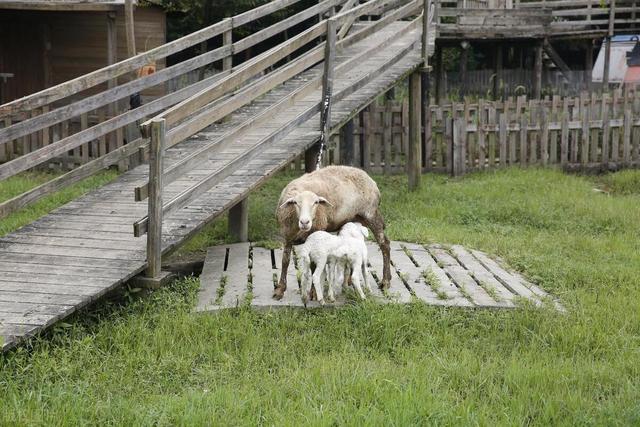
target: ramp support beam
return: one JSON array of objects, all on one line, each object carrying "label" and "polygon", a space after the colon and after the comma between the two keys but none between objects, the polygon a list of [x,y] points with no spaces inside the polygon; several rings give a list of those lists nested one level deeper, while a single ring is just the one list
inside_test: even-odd
[{"label": "ramp support beam", "polygon": [[230,209],[228,215],[228,232],[234,239],[240,242],[248,242],[248,198],[245,198]]}]

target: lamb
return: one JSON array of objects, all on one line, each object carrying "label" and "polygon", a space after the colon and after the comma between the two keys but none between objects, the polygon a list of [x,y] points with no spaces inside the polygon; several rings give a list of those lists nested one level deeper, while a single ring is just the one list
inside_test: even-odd
[{"label": "lamb", "polygon": [[[367,250],[363,239],[368,233],[367,229],[356,223],[347,223],[341,230],[338,236],[333,235],[324,231],[318,231],[311,234],[304,243],[297,250],[301,264],[302,273],[301,288],[302,303],[306,306],[310,297],[311,285],[315,288],[318,300],[321,305],[325,305],[323,286],[326,277],[328,280],[328,298],[330,302],[335,302],[335,288],[339,285],[336,281],[338,271],[344,272],[346,268],[350,268],[353,285],[361,298],[366,299],[360,281],[360,274],[362,274],[366,287],[371,291],[367,279]],[[317,268],[311,275],[311,266],[313,262]]]},{"label": "lamb", "polygon": [[[329,284],[330,300],[335,299],[334,294],[334,288],[341,284],[346,285],[350,274],[353,282],[359,281],[360,272],[366,288],[371,294],[372,290],[368,280],[368,270],[367,266],[368,258],[368,253],[365,238],[368,237],[368,229],[357,223],[350,222],[344,225],[338,235],[343,241],[343,245],[333,252],[329,258],[329,262],[327,266],[327,276]],[[362,298],[364,298],[359,286],[354,285]]]},{"label": "lamb", "polygon": [[279,282],[274,291],[274,299],[281,299],[287,287],[286,278],[293,244],[303,244],[308,236],[315,231],[335,231],[348,222],[359,222],[369,228],[381,249],[383,257],[383,277],[381,283],[382,288],[388,288],[391,279],[390,264],[390,243],[384,232],[385,224],[379,208],[380,200],[380,192],[375,182],[362,170],[346,166],[329,166],[301,176],[290,182],[282,191],[276,211],[276,215],[285,243],[282,259],[282,268]]}]

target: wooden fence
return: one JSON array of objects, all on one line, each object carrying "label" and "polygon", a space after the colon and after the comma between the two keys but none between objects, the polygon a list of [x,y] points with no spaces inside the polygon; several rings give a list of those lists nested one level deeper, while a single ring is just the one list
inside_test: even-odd
[{"label": "wooden fence", "polygon": [[[423,171],[445,172],[457,175],[473,170],[482,170],[513,165],[558,165],[569,170],[614,170],[619,168],[640,166],[640,92],[631,87],[627,91],[618,90],[604,96],[583,94],[578,97],[564,97],[556,96],[539,101],[529,100],[524,96],[510,98],[503,102],[458,103],[430,107],[431,117],[423,147]],[[370,106],[354,120],[353,149],[345,149],[344,144],[350,140],[343,135],[334,135],[326,161],[331,164],[352,164],[374,173],[396,174],[405,172],[408,141],[408,107],[406,102],[389,101]]]}]

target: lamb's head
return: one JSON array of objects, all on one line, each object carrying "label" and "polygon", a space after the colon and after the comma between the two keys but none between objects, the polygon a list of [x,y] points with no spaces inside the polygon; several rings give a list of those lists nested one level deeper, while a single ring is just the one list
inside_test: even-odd
[{"label": "lamb's head", "polygon": [[321,205],[331,205],[328,200],[321,196],[319,196],[313,192],[305,190],[286,200],[279,208],[284,208],[287,206],[294,206],[297,214],[299,230],[306,231],[311,230],[318,206]]},{"label": "lamb's head", "polygon": [[369,229],[356,222],[349,222],[342,226],[340,230],[339,235],[343,237],[349,237],[361,239],[369,237]]}]

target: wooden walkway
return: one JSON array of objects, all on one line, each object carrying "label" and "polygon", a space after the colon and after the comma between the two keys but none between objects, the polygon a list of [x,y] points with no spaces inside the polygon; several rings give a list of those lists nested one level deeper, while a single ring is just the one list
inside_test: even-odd
[{"label": "wooden walkway", "polygon": [[[423,245],[393,241],[391,245],[391,257],[393,266],[392,279],[389,291],[382,294],[377,285],[382,275],[382,259],[380,250],[373,242],[368,243],[370,271],[369,281],[372,285],[374,300],[385,303],[407,303],[418,300],[430,305],[466,307],[501,308],[514,308],[525,302],[540,306],[551,304],[561,311],[565,311],[558,302],[537,286],[484,253],[456,245],[446,248],[439,245]],[[281,249],[271,250],[243,243],[213,247],[209,249],[201,277],[201,286],[196,311],[214,311],[242,306],[258,308],[302,307],[298,279],[300,275],[293,267],[289,269],[289,287],[281,301],[272,300],[274,285],[278,283]],[[339,306],[358,298],[355,293],[338,295],[335,306]],[[309,302],[309,307],[319,307],[317,301]]]},{"label": "wooden walkway", "polygon": [[[8,349],[24,338],[37,333],[58,320],[89,304],[146,269],[146,237],[133,238],[132,223],[147,214],[147,202],[134,202],[134,189],[148,182],[148,166],[142,165],[124,174],[111,183],[55,210],[31,224],[0,238],[0,335],[3,339],[2,348]],[[316,115],[276,142],[190,205],[166,217],[163,223],[163,254],[169,253],[211,221],[242,200],[265,180],[317,142],[319,137],[319,119]],[[398,38],[398,32],[408,23],[400,21],[389,25],[345,49],[336,59],[337,65],[385,39],[391,40],[388,44],[352,67],[334,82],[334,91],[338,92],[364,76],[377,76],[363,87],[333,105],[331,128],[338,128],[373,100],[420,66],[420,31],[414,29]],[[320,99],[320,88],[302,99],[294,102],[286,112],[275,116],[268,123],[253,127],[228,147],[216,152],[191,172],[166,186],[163,195],[171,199],[237,157],[275,130],[287,124]],[[245,107],[238,109],[226,120],[167,150],[165,168],[206,145],[215,144],[229,131],[245,124],[260,113],[323,72],[320,64],[294,77]]]}]

